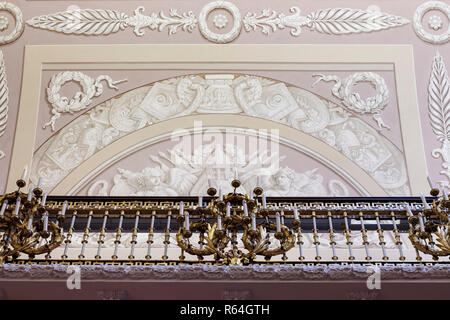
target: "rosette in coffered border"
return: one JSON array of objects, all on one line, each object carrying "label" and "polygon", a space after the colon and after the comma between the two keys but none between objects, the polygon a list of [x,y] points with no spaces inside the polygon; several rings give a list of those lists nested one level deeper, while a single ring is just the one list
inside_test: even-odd
[{"label": "rosette in coffered border", "polygon": [[[84,9],[68,10],[61,12],[33,17],[26,23],[33,27],[67,34],[88,35],[106,35],[118,32],[128,27],[134,27],[134,33],[138,36],[144,36],[144,27],[153,30],[162,31],[167,27],[169,36],[180,31],[193,32],[198,23],[200,33],[206,40],[216,43],[228,43],[238,38],[243,26],[247,33],[258,30],[267,35],[281,29],[290,29],[290,34],[295,37],[300,35],[303,27],[308,28],[312,31],[334,35],[351,34],[378,31],[407,24],[408,20],[402,17],[375,11],[346,8],[335,8],[321,9],[302,16],[299,6],[290,8],[291,15],[274,11],[264,8],[260,14],[249,12],[243,15],[234,3],[227,1],[214,1],[206,4],[200,11],[197,17],[193,11],[178,13],[176,9],[169,9],[169,14],[152,12],[144,16],[145,7],[138,7],[135,11],[133,17],[115,10],[105,9]],[[228,32],[220,31],[228,21],[224,15],[214,15],[214,27],[207,26],[208,17],[217,9],[226,11],[230,14],[232,27]]]}]

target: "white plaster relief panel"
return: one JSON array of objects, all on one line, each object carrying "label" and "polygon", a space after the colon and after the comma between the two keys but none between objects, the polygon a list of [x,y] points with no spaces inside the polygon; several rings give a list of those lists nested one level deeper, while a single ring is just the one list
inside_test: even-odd
[{"label": "white plaster relief panel", "polygon": [[279,122],[320,139],[355,163],[370,175],[390,195],[409,194],[408,180],[405,162],[401,151],[369,125],[346,110],[307,91],[281,82],[257,76],[226,74],[224,75],[195,75],[178,77],[162,81],[130,91],[117,98],[111,99],[80,116],[47,141],[35,154],[33,161],[32,180],[37,180],[40,175],[44,178],[44,188],[51,190],[69,173],[81,163],[106,146],[127,134],[157,122],[186,115],[226,113],[231,114],[243,114]]},{"label": "white plaster relief panel", "polygon": [[433,60],[428,91],[429,91],[429,116],[432,129],[437,139],[441,143],[441,147],[433,150],[431,155],[435,158],[440,158],[442,161],[442,169],[439,173],[447,178],[438,182],[443,187],[450,188],[450,82],[447,70],[441,54],[437,53]]},{"label": "white plaster relief panel", "polygon": [[[335,35],[350,34],[378,31],[404,25],[410,22],[406,18],[377,11],[347,8],[330,8],[318,10],[302,17],[300,8],[295,6],[290,8],[292,15],[287,15],[267,8],[262,10],[261,14],[247,12],[243,17],[239,9],[234,3],[227,1],[215,1],[205,4],[198,14],[198,19],[193,10],[179,14],[175,8],[170,8],[168,17],[162,11],[158,14],[154,12],[144,15],[145,8],[141,6],[135,9],[134,16],[129,16],[125,13],[109,9],[69,9],[65,11],[33,17],[26,22],[29,26],[67,34],[104,35],[118,32],[128,27],[134,27],[134,33],[138,36],[144,36],[143,28],[162,31],[167,27],[169,35],[177,33],[179,29],[191,33],[198,25],[200,33],[206,40],[216,43],[228,43],[239,37],[242,27],[248,32],[255,31],[260,28],[263,33],[267,35],[280,29],[291,29],[290,34],[296,37],[300,35],[304,26],[315,32]],[[217,15],[213,19],[215,30],[211,30],[208,24],[208,16],[218,9],[225,10],[232,16],[232,26],[230,30],[219,32],[229,22]]]}]

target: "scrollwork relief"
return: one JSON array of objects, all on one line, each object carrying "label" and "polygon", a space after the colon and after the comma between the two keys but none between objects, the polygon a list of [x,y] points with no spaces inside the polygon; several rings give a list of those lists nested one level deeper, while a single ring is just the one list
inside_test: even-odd
[{"label": "scrollwork relief", "polygon": [[127,27],[134,27],[134,33],[138,36],[143,36],[145,33],[141,30],[144,28],[161,31],[167,27],[169,35],[174,34],[180,29],[191,33],[197,24],[197,20],[194,14],[190,11],[179,14],[176,9],[170,9],[168,16],[161,12],[158,14],[153,12],[149,15],[143,15],[145,7],[139,7],[135,9],[134,16],[128,16],[124,13],[119,12],[115,10],[101,9],[83,9],[69,10],[53,14],[37,16],[27,21],[27,24],[34,27],[67,34],[100,35],[106,35],[123,30]]},{"label": "scrollwork relief", "polygon": [[[110,88],[119,89],[114,85],[127,81],[126,79],[114,81],[108,76],[104,75],[101,75],[95,79],[90,77],[83,73],[72,71],[66,71],[55,74],[51,79],[47,91],[47,99],[52,107],[52,116],[50,121],[44,124],[43,129],[50,125],[53,132],[55,129],[55,121],[60,117],[62,113],[68,113],[72,114],[87,108],[92,101],[92,98],[100,96],[103,92],[103,86],[100,81],[105,80]],[[67,97],[61,96],[59,92],[64,84],[71,81],[78,82],[82,88],[83,92],[77,92],[70,101]]]},{"label": "scrollwork relief", "polygon": [[446,176],[445,180],[439,182],[442,187],[450,188],[450,83],[447,70],[441,54],[437,53],[433,60],[428,91],[429,93],[428,97],[429,107],[428,107],[430,122],[433,131],[441,145],[441,147],[433,150],[431,155],[435,158],[443,158],[442,167],[444,170],[440,171],[440,174]]},{"label": "scrollwork relief", "polygon": [[129,133],[158,122],[186,115],[223,113],[232,114],[244,114],[279,122],[322,140],[330,146],[343,154],[373,177],[377,183],[391,195],[409,194],[408,180],[404,158],[399,149],[370,126],[347,111],[345,107],[340,107],[305,90],[273,80],[257,76],[228,74],[210,75],[183,76],[169,79],[136,89],[101,104],[77,118],[39,148],[34,157],[32,179],[37,181],[39,176],[43,176],[45,188],[52,189],[74,168],[104,147]]},{"label": "scrollwork relief", "polygon": [[[263,9],[261,14],[248,12],[242,19],[240,10],[232,2],[220,0],[207,3],[201,10],[197,19],[195,14],[191,11],[180,14],[174,9],[169,9],[169,17],[162,12],[158,14],[153,12],[148,15],[143,15],[144,7],[138,7],[132,17],[115,10],[105,9],[82,9],[72,10],[34,17],[26,22],[33,27],[69,34],[100,35],[106,35],[123,30],[127,27],[134,27],[134,33],[138,36],[144,36],[143,28],[161,31],[167,27],[170,35],[176,33],[180,29],[191,33],[198,23],[200,33],[206,40],[216,43],[228,43],[234,40],[239,36],[243,25],[247,32],[254,31],[260,28],[263,33],[267,35],[280,29],[291,28],[291,36],[300,36],[303,27],[307,27],[312,31],[336,35],[378,31],[407,24],[408,20],[402,17],[376,11],[345,8],[331,8],[318,10],[305,16],[300,15],[300,8],[294,6],[290,10],[292,14],[288,15],[267,9]],[[212,31],[208,24],[208,17],[217,9],[226,10],[232,17],[232,26],[230,30],[219,32],[228,23],[228,19],[222,14],[216,14],[212,20],[216,30]]]},{"label": "scrollwork relief", "polygon": [[251,31],[261,27],[261,32],[267,35],[278,30],[287,28],[291,29],[290,34],[293,36],[300,36],[303,27],[308,27],[312,31],[316,31],[320,33],[332,34],[336,35],[377,31],[389,28],[403,25],[409,22],[407,19],[401,17],[379,12],[356,9],[344,8],[330,8],[316,11],[304,16],[299,15],[301,11],[299,7],[293,7],[289,10],[294,14],[288,15],[267,9],[263,10],[261,14],[251,13],[247,13],[243,19],[245,31]]}]

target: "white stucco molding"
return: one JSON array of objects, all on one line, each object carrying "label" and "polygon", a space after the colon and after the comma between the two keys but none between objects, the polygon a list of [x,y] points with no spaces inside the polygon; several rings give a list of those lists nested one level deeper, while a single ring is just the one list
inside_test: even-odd
[{"label": "white stucco molding", "polygon": [[[80,265],[82,280],[105,280],[116,281],[139,280],[147,281],[168,280],[240,281],[311,281],[330,280],[343,281],[347,280],[358,281],[366,281],[370,274],[369,265],[341,265],[337,264],[323,265],[262,265],[240,266],[210,265],[159,265],[137,266],[125,265],[121,266],[115,265]],[[0,280],[59,280],[66,281],[68,276],[67,269],[68,265],[56,264],[49,265],[27,264],[2,264],[0,268]],[[402,265],[378,266],[382,280],[448,280],[450,276],[450,265],[437,264],[433,265],[416,265],[400,264]]]}]

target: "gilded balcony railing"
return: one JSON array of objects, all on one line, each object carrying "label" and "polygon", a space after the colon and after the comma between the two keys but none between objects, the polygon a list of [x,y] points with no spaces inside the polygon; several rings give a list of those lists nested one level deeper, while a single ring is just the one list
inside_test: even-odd
[{"label": "gilded balcony railing", "polygon": [[[48,215],[48,221],[57,224],[65,206],[64,219],[60,226],[63,239],[61,244],[49,253],[30,255],[21,253],[14,263],[47,263],[52,262],[93,264],[102,263],[119,263],[145,264],[166,263],[170,264],[187,263],[215,263],[214,256],[202,257],[190,254],[177,244],[177,235],[181,224],[175,219],[179,216],[181,203],[185,213],[189,213],[190,222],[197,222],[203,217],[212,226],[218,222],[212,214],[198,208],[206,208],[212,197],[204,197],[200,206],[196,197],[132,198],[48,197],[46,204]],[[449,261],[447,257],[435,258],[416,249],[409,238],[411,225],[408,218],[411,214],[415,216],[424,211],[424,206],[420,198],[403,198],[267,198],[268,220],[275,223],[279,214],[281,224],[293,230],[294,246],[284,253],[272,256],[269,260],[262,256],[256,256],[252,263],[358,263],[377,262],[390,263],[445,262]],[[195,233],[188,239],[191,244],[202,247],[206,245],[205,240]],[[267,236],[270,241],[269,247],[278,245],[279,240],[275,238],[276,230],[267,230]],[[296,208],[300,226],[293,229]],[[256,218],[257,225],[263,223],[265,218]],[[15,202],[5,206],[14,211]],[[429,221],[439,217],[429,216]],[[241,237],[243,232],[237,232],[237,237]],[[426,199],[431,203],[435,198]],[[3,238],[8,230],[3,230]],[[40,246],[44,240],[34,245]]]}]

